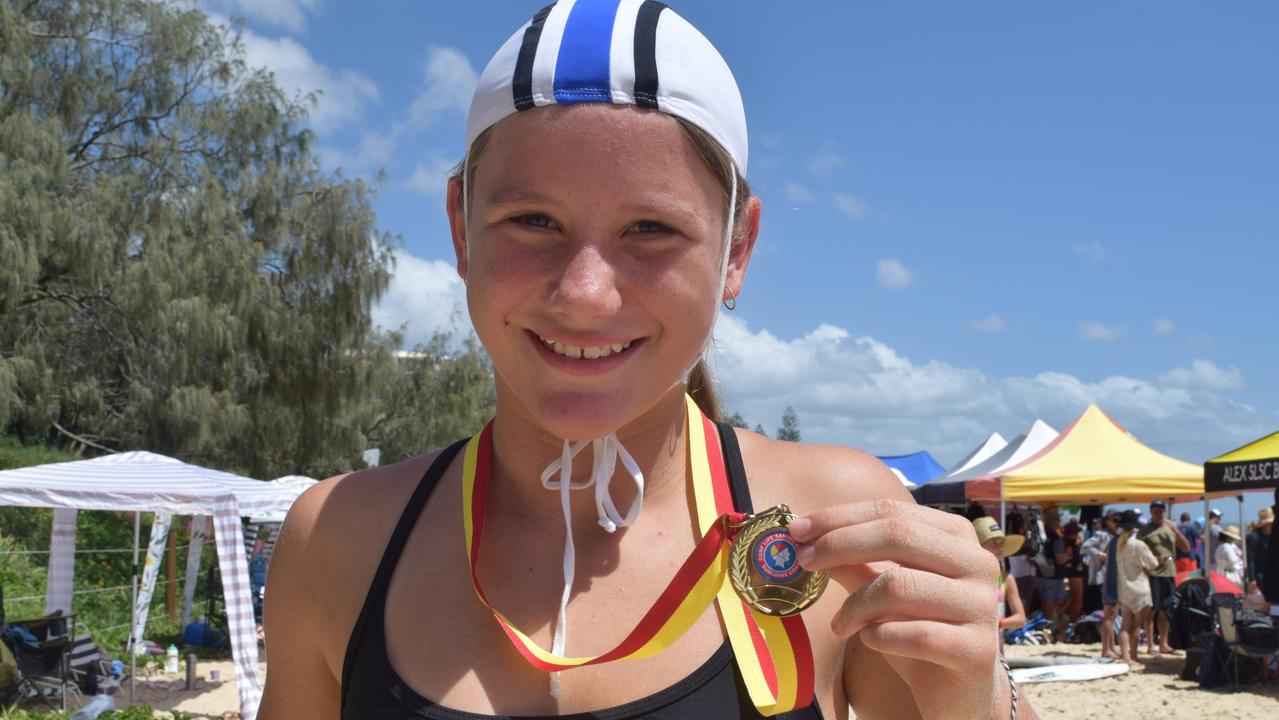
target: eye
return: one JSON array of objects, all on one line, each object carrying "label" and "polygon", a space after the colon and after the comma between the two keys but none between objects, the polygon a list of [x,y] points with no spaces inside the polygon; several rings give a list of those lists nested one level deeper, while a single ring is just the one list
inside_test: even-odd
[{"label": "eye", "polygon": [[555,223],[546,215],[534,213],[513,216],[510,220],[516,224],[536,229],[551,229],[555,228]]},{"label": "eye", "polygon": [[659,222],[648,220],[642,220],[637,222],[632,226],[635,231],[642,234],[669,234],[675,231],[669,227]]}]

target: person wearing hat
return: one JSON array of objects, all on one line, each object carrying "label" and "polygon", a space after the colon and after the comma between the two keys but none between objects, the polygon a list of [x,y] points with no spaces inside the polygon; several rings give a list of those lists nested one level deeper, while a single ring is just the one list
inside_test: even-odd
[{"label": "person wearing hat", "polygon": [[1150,578],[1147,573],[1159,567],[1169,556],[1157,556],[1147,544],[1138,537],[1137,530],[1141,525],[1133,511],[1124,510],[1118,524],[1120,535],[1117,543],[1118,563],[1118,602],[1122,615],[1122,626],[1127,637],[1127,643],[1121,643],[1121,661],[1136,665],[1142,665],[1136,660],[1140,630],[1150,622],[1153,603]]},{"label": "person wearing hat", "polygon": [[1244,558],[1240,548],[1241,536],[1238,526],[1230,525],[1221,530],[1219,534],[1220,541],[1214,553],[1215,570],[1240,587],[1244,588]]},{"label": "person wearing hat", "polygon": [[1258,518],[1252,531],[1248,533],[1245,544],[1247,561],[1246,566],[1246,575],[1248,580],[1255,581],[1259,587],[1263,585],[1266,572],[1266,565],[1270,551],[1270,543],[1271,533],[1274,521],[1274,510],[1270,507],[1262,507],[1258,513]]},{"label": "person wearing hat", "polygon": [[1159,566],[1149,571],[1153,611],[1152,627],[1147,629],[1147,640],[1153,644],[1153,629],[1158,628],[1158,648],[1154,654],[1177,654],[1169,640],[1170,615],[1175,587],[1176,567],[1173,559],[1177,550],[1189,550],[1189,543],[1172,520],[1166,517],[1166,505],[1163,500],[1155,499],[1150,504],[1150,520],[1138,530],[1138,535],[1156,556],[1162,558]]},{"label": "person wearing hat", "polygon": [[1016,554],[1025,542],[1025,537],[1021,535],[1007,536],[993,517],[981,517],[972,521],[979,543],[999,561],[1000,571],[997,594],[999,639],[1003,647],[1003,631],[1020,628],[1025,625],[1026,615],[1015,577],[1005,571],[1003,559]]},{"label": "person wearing hat", "polygon": [[[259,720],[545,716],[603,716],[616,720],[782,718],[887,717],[1030,718],[990,632],[997,567],[962,517],[917,505],[885,465],[857,450],[780,441],[723,424],[705,359],[716,318],[738,305],[760,228],[762,203],[748,186],[746,107],[727,63],[706,37],[665,3],[648,0],[560,0],[522,18],[477,79],[468,114],[464,157],[447,184],[445,203],[457,272],[464,281],[469,319],[493,367],[495,418],[477,433],[430,454],[320,482],[291,509],[273,559],[265,618],[273,662],[265,687]],[[753,584],[790,587],[809,606],[784,620],[766,614]],[[730,574],[720,561],[735,538],[743,565]]]}]

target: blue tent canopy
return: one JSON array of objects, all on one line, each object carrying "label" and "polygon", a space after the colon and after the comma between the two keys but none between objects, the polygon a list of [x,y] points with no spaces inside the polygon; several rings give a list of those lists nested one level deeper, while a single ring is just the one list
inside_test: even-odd
[{"label": "blue tent canopy", "polygon": [[898,470],[911,482],[917,485],[922,485],[943,474],[946,470],[926,451],[919,451],[911,454],[891,456],[878,456],[878,459],[891,468]]}]

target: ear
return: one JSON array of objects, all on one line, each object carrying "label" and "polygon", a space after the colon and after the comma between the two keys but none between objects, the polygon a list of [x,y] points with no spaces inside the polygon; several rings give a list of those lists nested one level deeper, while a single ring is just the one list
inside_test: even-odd
[{"label": "ear", "polygon": [[759,234],[762,204],[758,196],[752,196],[747,201],[743,223],[735,229],[729,253],[725,287],[725,297],[721,300],[728,301],[730,291],[733,297],[740,297],[748,266]]},{"label": "ear", "polygon": [[456,266],[459,276],[465,281],[467,276],[468,264],[466,233],[466,215],[463,202],[463,185],[461,179],[453,176],[448,182],[446,190],[446,211],[450,226],[451,238],[456,258]]}]

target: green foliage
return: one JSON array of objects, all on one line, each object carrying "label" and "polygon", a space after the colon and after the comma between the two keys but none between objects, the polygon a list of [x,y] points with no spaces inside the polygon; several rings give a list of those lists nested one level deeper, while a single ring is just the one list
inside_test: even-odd
[{"label": "green foliage", "polygon": [[734,412],[733,414],[725,419],[729,424],[736,428],[749,429],[749,425],[743,416],[738,412]]},{"label": "green foliage", "polygon": [[440,335],[423,350],[429,362],[396,361],[400,335],[376,333],[369,311],[389,283],[395,238],[377,228],[368,184],[321,171],[305,127],[306,99],[288,99],[267,72],[247,67],[238,37],[182,4],[132,0],[0,1],[0,427],[24,441],[41,440],[97,451],[141,448],[263,477],[294,473],[321,476],[347,469],[366,447],[381,445],[389,461],[473,430],[491,406],[491,381],[482,352],[471,341],[458,353],[445,353],[451,338]]},{"label": "green foliage", "polygon": [[801,439],[797,414],[791,406],[787,406],[783,414],[781,424],[777,433],[777,439],[785,441],[799,442]]}]

